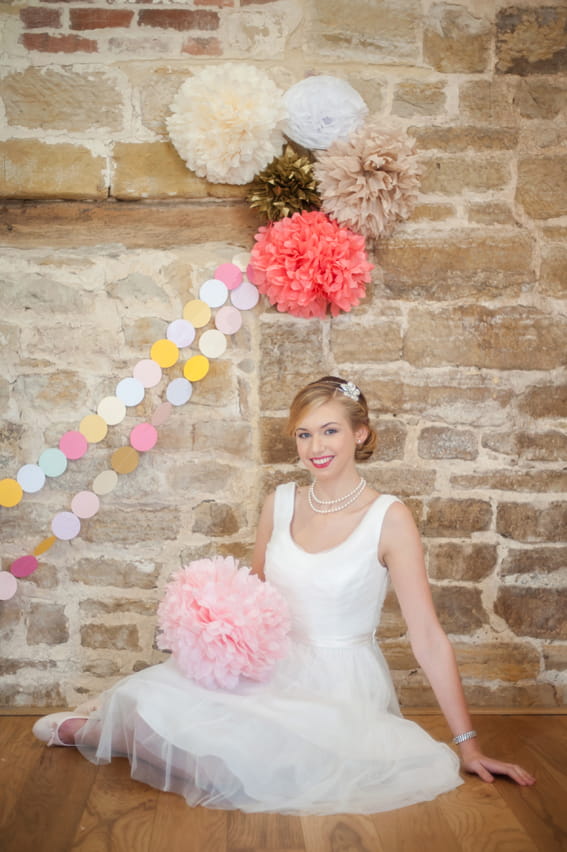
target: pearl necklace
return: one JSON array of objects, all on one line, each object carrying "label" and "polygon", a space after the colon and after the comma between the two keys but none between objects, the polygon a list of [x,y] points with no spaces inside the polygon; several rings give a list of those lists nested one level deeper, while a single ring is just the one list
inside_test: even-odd
[{"label": "pearl necklace", "polygon": [[[315,493],[315,483],[311,484],[308,490],[308,500],[310,507],[315,513],[324,514],[336,512],[343,510],[353,503],[360,495],[366,486],[366,480],[361,477],[361,479],[352,491],[342,497],[332,500],[322,500],[317,497]],[[314,503],[318,503],[321,508],[318,508]]]}]

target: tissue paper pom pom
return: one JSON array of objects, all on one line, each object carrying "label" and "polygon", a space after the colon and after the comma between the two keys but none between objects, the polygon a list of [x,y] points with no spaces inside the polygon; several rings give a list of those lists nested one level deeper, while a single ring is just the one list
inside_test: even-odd
[{"label": "tissue paper pom pom", "polygon": [[275,221],[302,210],[319,209],[321,201],[317,191],[317,187],[313,172],[313,164],[309,158],[300,155],[288,144],[283,154],[274,161],[257,175],[251,185],[251,191],[248,196],[251,207],[256,208],[265,214],[270,221]]},{"label": "tissue paper pom pom", "polygon": [[334,316],[341,311],[349,311],[365,294],[365,285],[370,279],[370,272],[373,267],[366,257],[363,237],[341,227],[319,211],[297,213],[258,230],[251,256],[255,285],[278,310],[300,317],[323,317],[329,307]]},{"label": "tissue paper pom pom", "polygon": [[325,152],[320,153],[314,169],[322,199],[322,209],[336,219],[339,223],[371,238],[377,238],[389,235],[397,222],[408,218],[417,198],[421,171],[415,154],[412,140],[402,131],[383,129],[376,120],[355,132],[348,140],[338,140]]},{"label": "tissue paper pom pom", "polygon": [[170,650],[180,670],[198,683],[209,688],[235,688],[241,675],[257,681],[266,679],[277,660],[282,658],[287,650],[287,635],[289,631],[289,616],[286,602],[274,587],[251,574],[249,568],[239,567],[233,558],[217,556],[213,559],[196,560],[176,573],[167,585],[165,595],[158,608],[158,622],[161,633],[157,636],[157,646],[163,650]]},{"label": "tissue paper pom pom", "polygon": [[166,119],[170,137],[179,154],[196,174],[214,183],[246,184],[281,151],[283,144],[281,124],[285,115],[281,91],[266,74],[253,66],[245,64],[225,65],[205,67],[183,83],[171,106],[172,114]]},{"label": "tissue paper pom pom", "polygon": [[293,86],[284,93],[283,101],[289,115],[283,129],[289,138],[308,149],[325,149],[337,139],[346,137],[364,122],[368,109],[362,97],[344,80],[332,76],[321,75],[308,77]]}]

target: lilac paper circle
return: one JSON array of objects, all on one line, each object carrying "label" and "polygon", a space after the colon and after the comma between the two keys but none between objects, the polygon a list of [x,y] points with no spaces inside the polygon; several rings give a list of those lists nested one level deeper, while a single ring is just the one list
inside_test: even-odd
[{"label": "lilac paper circle", "polygon": [[145,392],[143,384],[138,379],[129,377],[120,381],[117,386],[115,392],[117,397],[128,407],[132,407],[138,405],[144,398]]},{"label": "lilac paper circle", "polygon": [[88,449],[88,442],[84,435],[78,431],[72,430],[63,434],[59,442],[59,448],[69,460],[77,460],[84,456]]},{"label": "lilac paper circle", "polygon": [[212,308],[218,308],[226,302],[228,295],[228,288],[224,282],[214,278],[206,281],[201,285],[199,292],[199,299],[207,304]]},{"label": "lilac paper circle", "polygon": [[133,448],[141,452],[146,452],[152,449],[155,445],[157,443],[158,435],[156,428],[150,423],[145,422],[137,425],[130,431],[130,443]]},{"label": "lilac paper circle", "polygon": [[189,347],[195,338],[195,328],[188,320],[182,319],[177,319],[168,324],[167,330],[167,338],[177,345],[180,348]]},{"label": "lilac paper circle", "polygon": [[249,310],[256,306],[259,300],[259,291],[253,284],[248,281],[243,281],[243,283],[236,289],[232,291],[230,296],[232,305],[240,310]]},{"label": "lilac paper circle", "polygon": [[242,327],[242,317],[241,313],[236,307],[226,305],[220,308],[215,317],[215,325],[218,330],[227,335],[231,335],[237,332]]},{"label": "lilac paper circle", "polygon": [[14,577],[21,578],[25,578],[34,572],[37,568],[39,563],[36,557],[32,555],[26,555],[15,560],[10,566],[10,570]]},{"label": "lilac paper circle", "polygon": [[39,465],[33,464],[25,464],[18,471],[16,478],[23,491],[27,493],[35,493],[41,489],[45,483],[46,475]]},{"label": "lilac paper circle", "polygon": [[224,283],[230,291],[238,287],[243,282],[243,274],[240,268],[233,263],[223,263],[217,267],[214,273],[214,277]]},{"label": "lilac paper circle", "polygon": [[98,496],[92,491],[85,490],[77,493],[72,499],[71,504],[72,511],[79,519],[87,519],[93,517],[98,511],[100,507],[100,501]]},{"label": "lilac paper circle", "polygon": [[8,600],[15,596],[18,584],[15,577],[10,571],[0,571],[0,600]]},{"label": "lilac paper circle", "polygon": [[166,395],[168,402],[175,406],[179,406],[188,402],[192,395],[192,385],[190,381],[184,378],[178,378],[171,381],[167,388]]},{"label": "lilac paper circle", "polygon": [[133,370],[133,377],[141,383],[145,389],[154,387],[160,382],[162,375],[162,369],[153,359],[143,359],[136,364]]},{"label": "lilac paper circle", "polygon": [[61,540],[70,540],[76,537],[80,531],[80,520],[73,512],[60,512],[53,517],[51,524],[51,528],[54,535]]},{"label": "lilac paper circle", "polygon": [[51,448],[44,451],[39,457],[38,464],[47,477],[57,477],[64,473],[67,467],[67,459],[65,455],[60,449],[55,448]]}]

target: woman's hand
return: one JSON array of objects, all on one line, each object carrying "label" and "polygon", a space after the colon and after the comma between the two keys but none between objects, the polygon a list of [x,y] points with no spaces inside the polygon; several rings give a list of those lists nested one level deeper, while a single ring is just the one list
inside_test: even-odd
[{"label": "woman's hand", "polygon": [[484,781],[490,783],[494,781],[494,775],[505,775],[509,777],[521,786],[530,786],[535,783],[535,778],[524,769],[518,765],[497,760],[488,757],[484,755],[476,749],[461,757],[462,766],[465,771],[477,775]]}]

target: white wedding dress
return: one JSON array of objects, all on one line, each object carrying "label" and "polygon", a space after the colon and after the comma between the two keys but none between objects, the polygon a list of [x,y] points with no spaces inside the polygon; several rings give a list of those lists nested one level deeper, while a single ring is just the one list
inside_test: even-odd
[{"label": "white wedding dress", "polygon": [[266,553],[266,577],[287,598],[292,616],[292,650],[266,683],[244,682],[234,691],[205,689],[185,677],[177,669],[173,659],[124,678],[102,696],[101,708],[93,713],[77,737],[79,750],[90,760],[103,764],[116,755],[128,755],[132,777],[155,787],[183,795],[189,804],[252,812],[309,813],[369,813],[394,809],[432,798],[461,784],[458,759],[449,746],[435,741],[416,724],[401,717],[387,665],[373,637],[386,592],[387,570],[376,558],[383,517],[396,498],[384,494],[375,500],[353,533],[340,546],[312,555],[293,542],[290,526],[294,508],[295,485],[291,482],[276,489],[274,528]]}]

